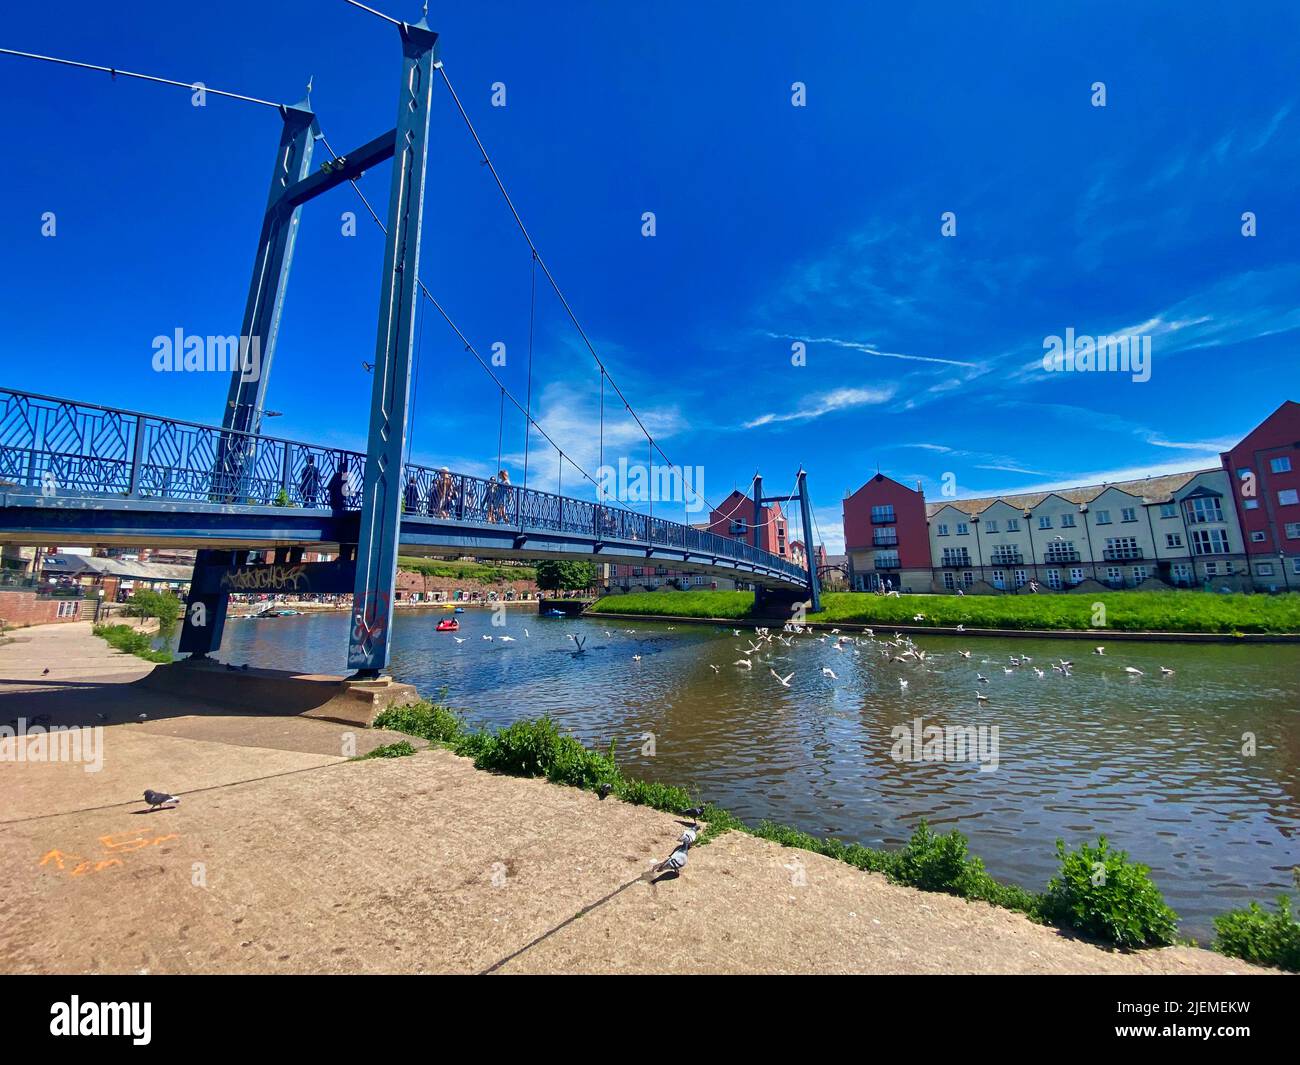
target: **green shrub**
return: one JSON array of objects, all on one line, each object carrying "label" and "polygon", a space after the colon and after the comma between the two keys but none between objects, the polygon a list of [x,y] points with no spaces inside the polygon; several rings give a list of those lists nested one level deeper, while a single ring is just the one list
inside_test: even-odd
[{"label": "green shrub", "polygon": [[1074,852],[1067,851],[1064,841],[1058,840],[1056,846],[1062,864],[1060,873],[1052,878],[1041,901],[1041,913],[1047,920],[1090,936],[1126,947],[1172,944],[1175,940],[1178,916],[1165,902],[1159,890],[1150,878],[1148,866],[1129,861],[1126,852],[1111,850],[1104,835],[1095,847],[1085,844]]},{"label": "green shrub", "polygon": [[518,722],[487,737],[482,743],[475,757],[476,767],[519,776],[543,776],[553,782],[592,790],[601,783],[618,784],[618,773],[615,763],[609,756],[590,750],[573,737],[562,734],[549,715],[539,719]]},{"label": "green shrub", "polygon": [[1278,909],[1276,913],[1270,913],[1253,901],[1246,910],[1235,910],[1214,919],[1216,934],[1215,949],[1223,954],[1262,964],[1271,965],[1294,972],[1300,972],[1300,924],[1291,910],[1291,899],[1286,895],[1280,895],[1277,901]]},{"label": "green shrub", "polygon": [[457,712],[443,704],[423,701],[415,703],[386,709],[375,718],[373,728],[386,729],[420,737],[435,743],[453,745],[466,734],[466,728],[463,719]]},{"label": "green shrub", "polygon": [[416,754],[416,749],[407,741],[403,740],[376,748],[364,755],[360,756],[357,760],[403,757]]},{"label": "green shrub", "polygon": [[140,632],[127,625],[98,625],[93,628],[93,634],[106,640],[110,646],[124,653],[132,654],[154,663],[167,663],[172,661],[172,653],[168,650],[153,650],[153,636]]}]

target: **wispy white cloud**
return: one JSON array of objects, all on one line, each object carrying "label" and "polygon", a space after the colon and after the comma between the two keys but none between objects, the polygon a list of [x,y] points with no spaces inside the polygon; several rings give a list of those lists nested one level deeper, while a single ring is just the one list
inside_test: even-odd
[{"label": "wispy white cloud", "polygon": [[791,340],[798,340],[810,345],[817,344],[824,344],[861,352],[870,356],[945,365],[976,368],[978,364],[971,362],[933,356],[896,352],[884,351],[873,345],[861,342],[826,336],[800,336],[770,332],[766,334],[774,339]]},{"label": "wispy white cloud", "polygon": [[892,387],[880,388],[842,388],[806,398],[798,408],[792,411],[780,413],[766,413],[742,424],[744,429],[751,429],[766,425],[796,421],[808,421],[830,414],[858,407],[888,402],[895,395]]}]

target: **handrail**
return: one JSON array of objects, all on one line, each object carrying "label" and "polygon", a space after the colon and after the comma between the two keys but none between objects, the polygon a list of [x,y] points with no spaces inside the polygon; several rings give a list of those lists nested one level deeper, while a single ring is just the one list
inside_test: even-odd
[{"label": "handrail", "polygon": [[[362,453],[50,396],[0,388],[0,480],[62,493],[350,512],[360,509],[366,456]],[[402,469],[403,508],[409,517],[508,527],[526,540],[529,532],[565,532],[590,538],[597,544],[611,542],[697,554],[754,565],[801,583],[807,578],[802,567],[748,543],[616,505],[581,499],[411,463]]]}]

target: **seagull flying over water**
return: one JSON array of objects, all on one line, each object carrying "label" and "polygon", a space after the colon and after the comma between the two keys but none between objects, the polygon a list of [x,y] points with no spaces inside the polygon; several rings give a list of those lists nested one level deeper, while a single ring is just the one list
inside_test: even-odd
[{"label": "seagull flying over water", "polygon": [[783,678],[773,669],[770,668],[769,673],[785,687],[789,687],[794,674],[793,672],[787,676]]},{"label": "seagull flying over water", "polygon": [[836,681],[838,678],[834,671],[826,667],[822,667],[822,675]]}]

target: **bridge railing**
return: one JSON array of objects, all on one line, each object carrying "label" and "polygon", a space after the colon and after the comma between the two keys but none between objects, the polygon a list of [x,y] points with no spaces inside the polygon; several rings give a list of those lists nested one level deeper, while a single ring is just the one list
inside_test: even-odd
[{"label": "bridge railing", "polygon": [[[349,511],[360,510],[366,457],[361,453],[34,394],[0,389],[0,488],[19,486],[48,495],[78,494],[250,506],[272,506]],[[623,541],[759,565],[798,581],[804,578],[803,568],[744,542],[609,504],[578,499],[450,471],[410,464],[404,468],[403,509],[408,515],[531,531],[568,533],[601,541]]]}]

